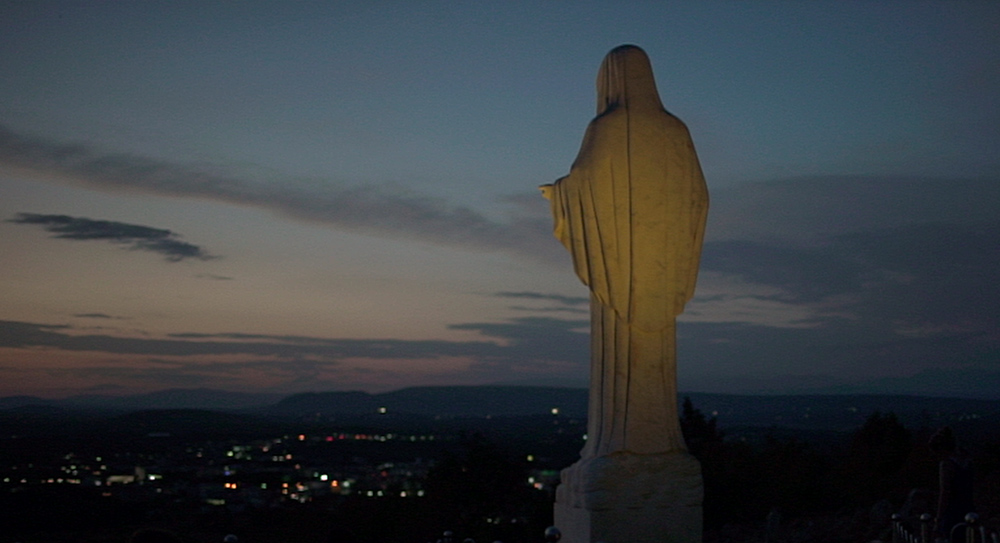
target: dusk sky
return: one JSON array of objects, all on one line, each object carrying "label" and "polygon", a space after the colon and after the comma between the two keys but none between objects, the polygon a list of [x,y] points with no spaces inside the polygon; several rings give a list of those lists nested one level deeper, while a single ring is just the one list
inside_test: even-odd
[{"label": "dusk sky", "polygon": [[633,43],[647,50],[665,108],[688,124],[710,189],[711,206],[697,294],[679,320],[679,387],[682,391],[745,393],[899,393],[1000,398],[1000,2],[838,1],[804,2],[0,2],[0,396],[28,394],[54,398],[83,393],[127,394],[182,387],[283,393],[336,390],[384,391],[419,385],[501,384],[587,386],[589,293],[573,273],[567,251],[552,237],[552,218],[536,187],[566,175],[596,108],[595,78],[602,58],[615,45]]}]

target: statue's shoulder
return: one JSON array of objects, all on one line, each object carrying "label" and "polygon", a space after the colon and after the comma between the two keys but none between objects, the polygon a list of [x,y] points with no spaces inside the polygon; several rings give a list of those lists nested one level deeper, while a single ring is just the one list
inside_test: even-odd
[{"label": "statue's shoulder", "polygon": [[626,107],[613,106],[594,117],[590,124],[593,125],[599,123],[608,123],[617,122],[618,119],[626,119],[629,113]]},{"label": "statue's shoulder", "polygon": [[588,125],[584,138],[584,148],[594,144],[601,145],[602,140],[613,140],[616,138],[620,138],[621,134],[628,130],[629,125],[628,112],[625,108],[613,108],[593,118]]},{"label": "statue's shoulder", "polygon": [[685,132],[689,132],[687,125],[679,118],[664,109],[663,108],[662,113],[663,122],[671,127],[675,130],[677,130]]},{"label": "statue's shoulder", "polygon": [[599,129],[603,131],[619,129],[626,129],[633,120],[640,119],[657,124],[667,129],[675,132],[679,131],[688,132],[686,124],[680,119],[663,108],[635,108],[613,107],[592,119],[587,129]]}]

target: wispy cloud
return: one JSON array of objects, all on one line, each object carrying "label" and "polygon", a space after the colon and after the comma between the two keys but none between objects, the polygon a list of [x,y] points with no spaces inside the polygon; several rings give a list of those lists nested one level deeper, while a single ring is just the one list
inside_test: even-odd
[{"label": "wispy cloud", "polygon": [[577,297],[528,291],[516,292],[503,291],[493,294],[497,297],[510,298],[516,298],[534,300],[553,301],[563,305],[576,306],[584,305],[589,303],[589,298],[585,297]]},{"label": "wispy cloud", "polygon": [[[346,186],[333,180],[319,184],[284,178],[281,183],[263,183],[248,177],[216,172],[211,168],[172,162],[128,154],[104,152],[83,144],[68,144],[20,134],[0,124],[0,167],[36,172],[104,189],[141,190],[163,195],[208,199],[263,208],[300,220],[323,222],[342,229],[395,237],[415,239],[476,250],[504,251],[548,262],[558,246],[551,238],[551,220],[545,215],[529,213],[523,203],[507,202],[517,216],[506,222],[498,222],[468,207],[454,205],[443,199],[427,196],[402,187],[384,185]],[[548,208],[539,196],[535,208],[544,211]]]},{"label": "wispy cloud", "polygon": [[230,276],[225,276],[213,274],[198,274],[194,277],[201,279],[204,279],[220,281],[228,281],[236,279]]},{"label": "wispy cloud", "polygon": [[122,317],[114,316],[103,313],[81,313],[79,314],[74,314],[73,317],[80,318],[98,319],[121,320],[126,320],[126,317]]},{"label": "wispy cloud", "polygon": [[533,307],[518,305],[513,305],[508,307],[513,310],[540,313],[554,313],[559,312],[564,313],[589,314],[590,312],[589,308],[560,307]]},{"label": "wispy cloud", "polygon": [[453,325],[454,329],[479,331],[488,341],[405,340],[381,339],[346,339],[303,336],[238,333],[177,333],[159,338],[140,338],[90,333],[80,327],[0,320],[0,349],[22,349],[25,354],[44,350],[54,358],[75,353],[102,353],[95,360],[108,359],[108,363],[87,364],[71,363],[58,368],[49,364],[34,370],[28,365],[0,366],[0,373],[59,372],[63,374],[88,374],[90,378],[119,377],[142,382],[145,388],[164,375],[173,383],[200,384],[255,375],[271,385],[296,383],[298,389],[309,390],[318,386],[343,387],[351,382],[319,383],[316,376],[338,374],[345,379],[372,378],[361,374],[370,372],[389,383],[412,383],[412,376],[437,375],[441,382],[501,382],[531,374],[551,379],[577,381],[586,375],[588,335],[578,330],[587,322],[544,318],[523,318],[501,323],[476,323]]},{"label": "wispy cloud", "polygon": [[529,291],[515,292],[504,291],[494,293],[493,297],[518,299],[553,304],[544,306],[526,306],[518,305],[510,306],[510,309],[540,313],[551,313],[558,312],[576,314],[584,314],[589,313],[589,297],[577,297],[554,294],[549,294]]},{"label": "wispy cloud", "polygon": [[499,323],[467,323],[451,325],[451,329],[477,331],[486,336],[500,339],[505,342],[505,360],[483,358],[481,362],[494,365],[515,362],[526,363],[544,361],[559,361],[574,362],[582,365],[589,362],[589,342],[588,338],[589,320],[568,320],[543,317],[522,317]]},{"label": "wispy cloud", "polygon": [[61,215],[24,213],[19,213],[16,218],[6,221],[17,224],[37,225],[54,234],[52,237],[77,241],[99,240],[124,245],[134,250],[140,250],[158,253],[164,255],[168,261],[175,262],[190,258],[205,260],[213,258],[199,246],[179,240],[177,234],[169,230],[119,222]]},{"label": "wispy cloud", "polygon": [[1000,243],[1000,222],[957,224],[919,224],[825,237],[807,245],[782,245],[745,241],[709,242],[705,247],[698,292],[690,307],[693,319],[776,325],[775,318],[787,325],[826,326],[846,318],[858,324],[858,329],[896,335],[900,329],[941,330],[961,322],[963,329],[996,329],[1000,322],[995,310],[1000,298],[994,283],[1000,271],[1000,262],[995,249]]},{"label": "wispy cloud", "polygon": [[454,324],[453,329],[476,330],[488,337],[502,339],[505,344],[491,341],[402,340],[388,339],[345,339],[302,336],[235,333],[206,334],[202,333],[175,333],[162,338],[141,338],[94,334],[78,335],[74,327],[13,321],[0,321],[0,348],[53,348],[69,351],[102,352],[126,355],[192,357],[212,355],[252,355],[286,360],[299,359],[316,359],[330,363],[350,358],[393,359],[414,359],[444,357],[474,357],[478,359],[520,359],[562,358],[566,354],[550,347],[538,352],[534,347],[550,343],[553,338],[565,339],[572,337],[584,344],[586,335],[572,330],[586,322],[541,318],[524,318],[505,323]]},{"label": "wispy cloud", "polygon": [[881,177],[873,176],[822,176],[785,179],[746,184],[721,190],[713,190],[707,235],[708,241],[737,240],[799,242],[810,242],[817,237],[871,231],[929,223],[954,223],[995,222],[1000,204],[1000,184],[996,178],[970,179]]}]

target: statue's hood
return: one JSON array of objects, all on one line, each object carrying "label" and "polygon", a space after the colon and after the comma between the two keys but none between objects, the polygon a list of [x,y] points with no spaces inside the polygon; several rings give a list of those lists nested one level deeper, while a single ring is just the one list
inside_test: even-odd
[{"label": "statue's hood", "polygon": [[601,64],[597,80],[597,92],[598,96],[597,113],[601,115],[614,108],[623,107],[630,109],[647,108],[663,109],[656,87],[650,62],[645,52],[639,47],[632,45],[622,45],[609,52]]}]

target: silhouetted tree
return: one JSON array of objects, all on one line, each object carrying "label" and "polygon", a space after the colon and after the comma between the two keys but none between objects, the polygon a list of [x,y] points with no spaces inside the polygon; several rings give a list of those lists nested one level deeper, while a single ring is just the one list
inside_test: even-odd
[{"label": "silhouetted tree", "polygon": [[853,434],[842,469],[841,481],[847,498],[860,505],[867,505],[892,493],[905,493],[908,488],[899,488],[898,476],[912,449],[912,439],[910,433],[892,412],[884,414],[878,411],[870,415],[862,427]]},{"label": "silhouetted tree", "polygon": [[767,435],[762,448],[755,458],[755,472],[758,478],[757,489],[757,501],[761,507],[757,510],[756,515],[765,515],[772,509],[777,508],[786,514],[797,515],[821,510],[834,504],[835,500],[828,490],[829,457],[821,453],[808,443],[792,438],[780,439],[772,435]]},{"label": "silhouetted tree", "polygon": [[681,427],[690,451],[701,463],[705,492],[703,508],[705,527],[715,528],[728,523],[763,520],[772,509],[778,508],[787,513],[798,514],[816,511],[828,506],[833,500],[827,490],[830,458],[806,443],[790,438],[779,438],[770,434],[765,437],[763,443],[754,445],[740,440],[726,441],[722,432],[718,429],[716,417],[709,419],[695,407],[688,397],[682,403]]},{"label": "silhouetted tree", "polygon": [[693,456],[698,457],[704,452],[706,448],[721,444],[723,435],[718,431],[716,418],[707,419],[701,411],[695,408],[689,397],[685,397],[682,406],[682,411],[680,422],[682,432],[689,451]]},{"label": "silhouetted tree", "polygon": [[442,516],[442,529],[447,528],[477,540],[525,540],[537,535],[531,529],[539,533],[551,523],[551,504],[546,493],[535,489],[528,484],[529,469],[526,462],[509,454],[497,445],[477,435],[465,440],[459,451],[446,454],[428,473],[425,484],[428,499],[433,503]]},{"label": "silhouetted tree", "polygon": [[707,419],[701,411],[695,408],[689,397],[685,397],[682,406],[680,424],[689,452],[700,461],[705,492],[703,508],[705,526],[714,527],[732,519],[733,515],[748,502],[744,499],[751,493],[752,484],[746,477],[753,472],[750,468],[751,456],[749,448],[742,444],[728,444],[724,442],[722,434],[718,431],[716,418]]}]

